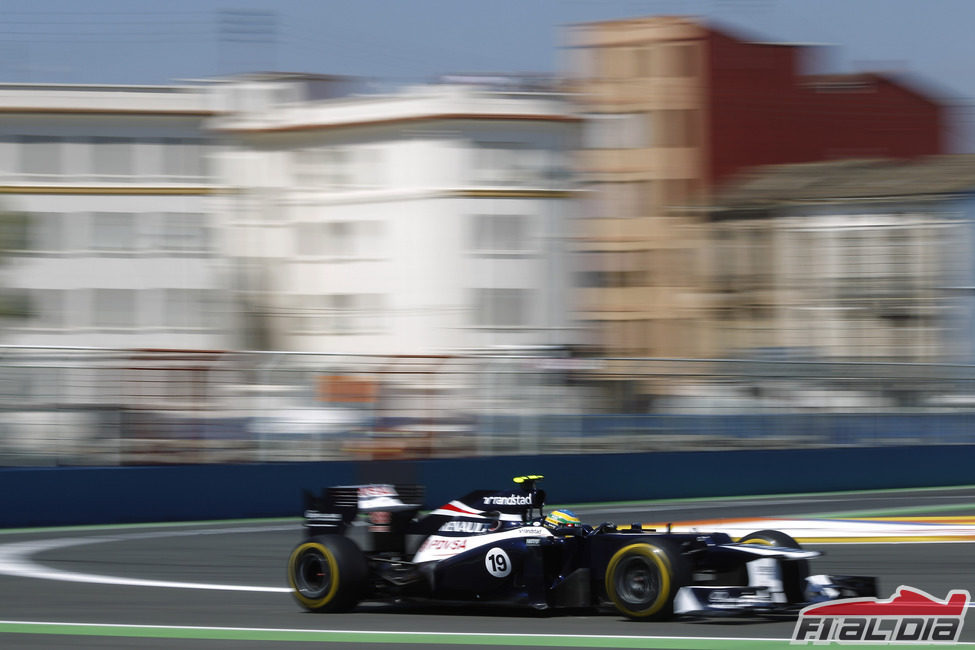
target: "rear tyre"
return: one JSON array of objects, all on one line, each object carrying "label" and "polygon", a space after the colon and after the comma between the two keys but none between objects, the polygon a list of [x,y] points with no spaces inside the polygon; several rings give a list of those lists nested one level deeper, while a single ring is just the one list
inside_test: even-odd
[{"label": "rear tyre", "polygon": [[291,554],[288,566],[288,578],[294,598],[307,610],[317,612],[338,612],[350,610],[358,603],[364,594],[368,569],[366,558],[354,542],[338,534],[310,538],[298,545]]},{"label": "rear tyre", "polygon": [[[784,591],[788,602],[793,604],[805,602],[805,596],[806,578],[810,575],[808,560],[782,560],[780,564]],[[785,548],[802,549],[801,545],[793,538],[787,534],[777,530],[761,530],[749,534],[739,539],[740,543],[765,545]]]},{"label": "rear tyre", "polygon": [[666,546],[647,543],[637,543],[620,548],[611,558],[607,566],[605,580],[607,595],[619,611],[627,617],[637,620],[664,620],[673,616],[673,601],[678,589],[687,582],[687,569],[681,557]]}]

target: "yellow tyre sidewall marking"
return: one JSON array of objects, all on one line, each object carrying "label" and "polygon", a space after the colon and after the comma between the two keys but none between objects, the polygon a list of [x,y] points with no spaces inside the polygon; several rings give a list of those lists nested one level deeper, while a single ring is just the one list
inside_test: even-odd
[{"label": "yellow tyre sidewall marking", "polygon": [[[622,613],[632,617],[649,617],[660,611],[667,603],[671,588],[671,579],[672,571],[669,559],[663,549],[653,545],[644,543],[637,543],[620,548],[612,557],[607,567],[605,578],[607,592],[613,602]],[[622,560],[631,553],[647,558],[657,567],[660,577],[660,588],[657,598],[648,609],[633,611],[624,606],[616,591],[615,580],[615,571]]]},{"label": "yellow tyre sidewall marking", "polygon": [[[313,609],[325,606],[333,599],[338,589],[339,581],[339,575],[337,563],[333,554],[330,550],[320,543],[316,542],[307,542],[300,545],[293,551],[289,560],[289,568],[288,577],[290,585],[297,599],[306,606]],[[325,559],[329,567],[331,583],[328,591],[323,597],[316,599],[311,599],[300,593],[295,581],[295,576],[298,560],[301,555],[310,550],[317,550]]]},{"label": "yellow tyre sidewall marking", "polygon": [[772,541],[762,538],[754,538],[745,540],[739,543],[750,544],[768,546],[774,546],[774,543]]}]

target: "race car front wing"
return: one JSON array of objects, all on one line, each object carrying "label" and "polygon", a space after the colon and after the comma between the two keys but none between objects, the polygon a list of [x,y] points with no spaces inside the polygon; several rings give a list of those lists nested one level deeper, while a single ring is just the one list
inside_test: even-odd
[{"label": "race car front wing", "polygon": [[769,585],[743,586],[686,586],[679,589],[674,602],[674,614],[696,616],[795,612],[810,604],[831,600],[860,597],[875,597],[877,593],[876,579],[871,577],[815,575],[806,577],[806,603],[788,603],[782,592]]}]

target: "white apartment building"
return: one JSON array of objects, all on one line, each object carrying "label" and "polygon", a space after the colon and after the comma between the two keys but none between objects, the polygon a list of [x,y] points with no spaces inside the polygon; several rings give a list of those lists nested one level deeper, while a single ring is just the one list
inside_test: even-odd
[{"label": "white apartment building", "polygon": [[27,307],[28,317],[5,321],[0,342],[9,345],[105,346],[131,348],[210,349],[227,347],[226,280],[214,247],[216,240],[210,218],[214,189],[207,163],[212,138],[202,127],[217,111],[215,95],[202,86],[120,86],[0,84],[0,211],[26,213],[28,229],[22,250],[8,253],[0,272],[0,285],[7,299],[14,297]]},{"label": "white apartment building", "polygon": [[224,87],[234,109],[213,119],[210,127],[223,138],[218,167],[221,184],[230,191],[218,200],[220,220],[228,233],[226,255],[234,269],[236,286],[254,317],[247,327],[261,330],[270,348],[337,353],[424,354],[530,346],[560,346],[573,342],[566,243],[577,200],[569,179],[570,156],[577,145],[579,122],[556,93],[512,84],[447,83],[410,88],[394,93],[310,99],[306,79],[255,76]]}]

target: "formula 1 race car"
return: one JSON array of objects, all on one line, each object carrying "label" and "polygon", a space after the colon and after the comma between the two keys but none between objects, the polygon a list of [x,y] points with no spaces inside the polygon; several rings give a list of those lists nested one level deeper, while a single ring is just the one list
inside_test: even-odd
[{"label": "formula 1 race car", "polygon": [[307,610],[321,612],[347,611],[363,600],[391,601],[420,598],[446,602],[472,602],[524,606],[535,609],[613,607],[624,616],[640,620],[666,619],[674,615],[757,614],[794,614],[810,603],[840,598],[876,596],[876,580],[865,576],[809,576],[808,560],[821,553],[802,549],[791,537],[779,531],[761,530],[734,541],[725,533],[677,533],[643,529],[638,523],[618,528],[614,524],[584,525],[567,509],[543,514],[545,492],[537,487],[541,475],[515,477],[516,489],[473,492],[419,517],[424,494],[421,486],[377,484],[326,488],[319,496],[306,493],[305,524],[308,536],[291,553],[288,565],[289,583],[298,602]]}]

